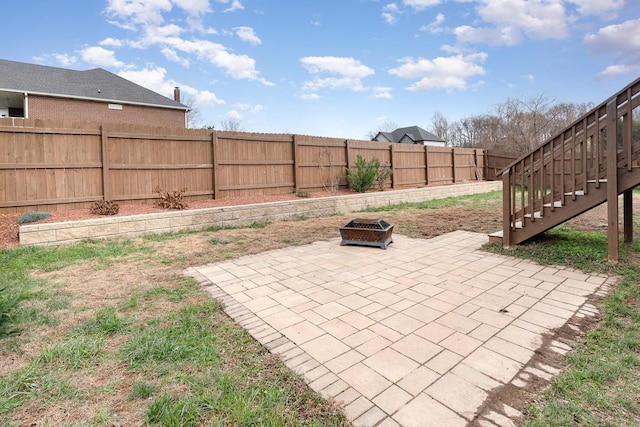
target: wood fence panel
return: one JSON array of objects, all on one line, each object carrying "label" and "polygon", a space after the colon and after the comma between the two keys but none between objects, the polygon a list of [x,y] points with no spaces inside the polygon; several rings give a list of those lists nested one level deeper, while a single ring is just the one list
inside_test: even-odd
[{"label": "wood fence panel", "polygon": [[429,177],[429,184],[438,185],[453,183],[453,172],[452,149],[444,147],[435,147],[429,146],[428,151]]},{"label": "wood fence panel", "polygon": [[191,139],[172,139],[181,135],[165,135],[161,136],[129,133],[130,129],[124,128],[117,131],[110,130],[107,136],[107,162],[109,170],[109,193],[112,200],[125,204],[132,203],[153,203],[159,199],[157,192],[171,192],[186,189],[185,193],[191,200],[208,199],[213,197],[212,156],[210,134],[193,135]]},{"label": "wood fence panel", "polygon": [[[122,204],[157,202],[156,188],[166,192],[188,188],[185,194],[189,200],[246,196],[288,194],[296,192],[331,191],[346,188],[346,168],[353,167],[358,154],[367,160],[377,157],[382,164],[390,164],[395,171],[385,187],[402,188],[478,180],[485,165],[485,151],[420,146],[284,134],[262,134],[122,125],[91,123],[75,123],[22,119],[0,119],[0,208],[0,212],[22,212],[28,210],[63,210],[89,207],[95,200],[108,199]],[[486,171],[495,168],[499,155],[486,155]],[[507,156],[499,161],[508,162]]]},{"label": "wood fence panel", "polygon": [[425,174],[425,163],[424,146],[420,145],[399,144],[395,144],[393,164],[393,174],[392,178],[396,188],[413,188],[426,185]]},{"label": "wood fence panel", "polygon": [[487,150],[486,152],[485,179],[488,180],[494,180],[498,179],[497,174],[506,167],[514,161],[518,159],[519,156],[512,154],[499,153],[497,152]]},{"label": "wood fence panel", "polygon": [[346,188],[347,184],[345,175],[346,165],[345,153],[346,143],[345,139],[315,137],[303,135],[297,135],[296,140],[298,147],[298,151],[297,166],[299,179],[298,188],[303,192],[331,191],[336,191],[340,188]]},{"label": "wood fence panel", "polygon": [[220,198],[242,196],[290,194],[294,192],[295,188],[294,180],[295,176],[293,168],[294,164],[293,139],[292,135],[254,134],[246,134],[234,132],[219,132],[217,136],[219,145],[217,162]]},{"label": "wood fence panel", "polygon": [[476,150],[468,148],[458,148],[454,150],[455,160],[455,176],[456,182],[462,182],[475,181],[480,173],[477,169],[476,160]]}]

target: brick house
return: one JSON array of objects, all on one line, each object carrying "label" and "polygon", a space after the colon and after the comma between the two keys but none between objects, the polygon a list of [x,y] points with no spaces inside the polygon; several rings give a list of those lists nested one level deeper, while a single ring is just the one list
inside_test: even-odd
[{"label": "brick house", "polygon": [[173,100],[100,68],[81,71],[10,61],[0,59],[0,117],[19,117],[32,119],[80,121],[186,128],[188,106],[181,104],[179,88],[175,88]]}]

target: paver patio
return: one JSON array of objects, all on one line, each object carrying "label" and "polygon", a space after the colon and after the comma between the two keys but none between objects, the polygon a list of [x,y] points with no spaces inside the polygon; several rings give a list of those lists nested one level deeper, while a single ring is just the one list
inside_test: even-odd
[{"label": "paver patio", "polygon": [[[526,366],[542,343],[544,335],[568,322],[574,316],[594,316],[598,309],[587,301],[591,294],[606,295],[615,280],[606,276],[544,266],[528,261],[488,253],[478,250],[487,240],[486,234],[459,231],[427,240],[411,239],[397,234],[387,250],[371,247],[341,246],[338,239],[266,252],[187,270],[215,297],[224,303],[226,311],[272,352],[280,355],[288,367],[301,374],[313,389],[342,403],[348,416],[355,426],[466,426],[473,420],[485,426],[508,425],[521,413],[505,404],[500,412],[492,411],[477,418],[479,409],[493,390],[508,383],[524,388],[532,375],[548,379],[558,372],[550,366]],[[563,355],[570,349],[562,343],[556,342],[549,348]]]}]

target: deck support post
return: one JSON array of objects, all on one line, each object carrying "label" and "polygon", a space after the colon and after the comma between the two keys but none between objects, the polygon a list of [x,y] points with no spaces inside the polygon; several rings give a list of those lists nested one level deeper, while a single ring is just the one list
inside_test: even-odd
[{"label": "deck support post", "polygon": [[633,240],[633,190],[628,190],[623,193],[623,213],[624,235],[624,243],[631,243]]},{"label": "deck support post", "polygon": [[607,206],[608,228],[608,262],[617,264],[619,260],[619,231],[618,208],[618,184],[617,161],[617,109],[616,100],[615,98],[607,104],[606,147],[607,158],[606,162],[607,168]]}]

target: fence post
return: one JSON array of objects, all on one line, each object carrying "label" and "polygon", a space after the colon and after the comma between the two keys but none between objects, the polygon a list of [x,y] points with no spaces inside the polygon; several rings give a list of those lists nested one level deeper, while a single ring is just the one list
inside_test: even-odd
[{"label": "fence post", "polygon": [[346,169],[349,169],[351,166],[351,156],[350,152],[351,148],[350,145],[351,145],[349,140],[345,140],[345,155]]},{"label": "fence post", "polygon": [[452,176],[453,184],[457,183],[456,182],[456,149],[454,148],[452,148]]},{"label": "fence post", "polygon": [[294,190],[295,194],[298,194],[300,190],[299,186],[300,180],[300,172],[298,162],[298,146],[297,135],[293,134],[292,137],[293,151],[292,149],[293,159],[293,164],[294,172],[293,170],[294,186]]},{"label": "fence post", "polygon": [[218,144],[217,131],[213,130],[211,135],[212,137],[212,175],[213,197],[214,200],[218,198],[219,192],[219,186],[218,173],[219,169],[218,164]]},{"label": "fence post", "polygon": [[425,185],[428,186],[429,184],[429,158],[428,160],[429,154],[429,146],[427,145],[424,146],[425,150]]},{"label": "fence post", "polygon": [[396,174],[394,170],[395,160],[395,151],[396,143],[391,142],[393,143],[390,143],[390,167],[392,171],[391,180],[391,185],[392,189],[395,189],[397,185],[396,186],[397,179]]},{"label": "fence post", "polygon": [[101,137],[101,144],[102,166],[102,186],[103,200],[107,201],[111,200],[110,185],[110,177],[108,157],[108,139],[107,130],[105,125],[100,125]]}]

